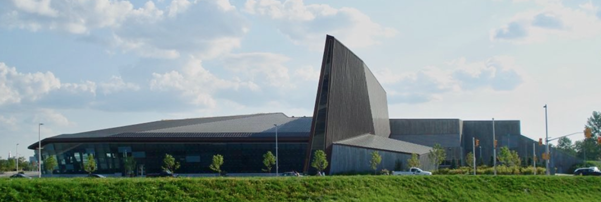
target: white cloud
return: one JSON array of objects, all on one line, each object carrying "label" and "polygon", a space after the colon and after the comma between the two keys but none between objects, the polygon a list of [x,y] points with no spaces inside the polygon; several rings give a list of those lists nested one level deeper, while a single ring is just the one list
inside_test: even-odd
[{"label": "white cloud", "polygon": [[112,76],[110,80],[107,82],[103,82],[99,84],[99,86],[101,90],[105,95],[117,92],[128,91],[136,91],[140,90],[140,86],[134,83],[125,82],[120,76]]},{"label": "white cloud", "polygon": [[0,124],[1,128],[9,129],[12,130],[16,129],[17,123],[17,121],[15,117],[9,116],[11,117],[6,117],[2,115],[0,115]]},{"label": "white cloud", "polygon": [[315,68],[312,66],[304,66],[295,70],[293,75],[293,79],[300,78],[306,81],[317,81],[321,78],[319,78],[320,74],[320,70]]},{"label": "white cloud", "polygon": [[140,86],[134,83],[124,81],[120,76],[113,76],[107,81],[98,83],[91,81],[83,81],[79,83],[64,83],[51,72],[46,72],[24,73],[20,72],[14,67],[9,67],[5,64],[0,62],[0,98],[0,106],[8,104],[17,104],[27,102],[34,102],[41,101],[45,104],[51,104],[45,102],[53,102],[54,104],[65,105],[68,103],[75,105],[83,105],[93,101],[96,97],[96,92],[99,91],[106,95],[121,92],[131,92],[141,90]]},{"label": "white cloud", "polygon": [[459,58],[449,62],[444,67],[437,67],[431,66],[415,72],[401,73],[396,73],[389,69],[385,69],[382,71],[374,72],[377,78],[387,90],[391,103],[419,103],[442,99],[442,95],[449,92],[458,93],[462,93],[487,90],[498,91],[510,91],[515,89],[523,82],[525,73],[521,71],[520,67],[516,65],[513,58],[508,56],[496,56],[483,61],[469,62],[464,58]]},{"label": "white cloud", "polygon": [[26,12],[40,15],[44,16],[55,17],[57,16],[58,12],[50,7],[50,0],[43,0],[39,1],[31,0],[12,0],[12,3],[14,3],[15,7]]},{"label": "white cloud", "polygon": [[0,2],[0,26],[9,28],[26,29],[33,31],[58,31],[87,36],[92,35],[97,38],[101,38],[104,45],[124,51],[130,51],[144,57],[163,58],[172,59],[190,54],[204,59],[216,57],[240,46],[240,41],[242,37],[248,30],[246,22],[238,12],[235,7],[226,0],[212,0],[200,1],[174,0],[163,10],[150,1],[137,8],[129,1],[94,0],[74,1],[18,1],[12,2]]},{"label": "white cloud", "polygon": [[559,1],[536,1],[543,8],[539,10],[528,11],[516,14],[507,24],[499,28],[491,30],[489,38],[493,41],[507,41],[519,44],[535,43],[546,41],[553,37],[572,39],[590,38],[601,35],[601,20],[596,15],[597,8],[590,2],[579,6],[579,8],[572,8],[565,6]]},{"label": "white cloud", "polygon": [[497,56],[484,61],[471,63],[467,63],[465,58],[461,58],[448,63],[452,66],[456,67],[452,75],[462,89],[467,90],[471,90],[481,88],[490,88],[497,91],[506,91],[515,89],[517,86],[523,82],[522,77],[518,71],[513,58],[506,56]]},{"label": "white cloud", "polygon": [[252,53],[232,54],[224,58],[225,68],[240,76],[243,79],[252,81],[258,83],[264,83],[268,85],[280,87],[286,87],[290,85],[290,77],[288,72],[288,68],[283,64],[289,60],[289,58],[283,55],[271,53],[262,53],[258,52],[256,53]]},{"label": "white cloud", "polygon": [[178,13],[182,13],[186,11],[190,5],[191,3],[187,0],[173,0],[169,6],[168,9],[168,16],[171,17],[175,17]]},{"label": "white cloud", "polygon": [[60,126],[72,126],[76,123],[69,121],[67,117],[60,113],[50,109],[41,109],[34,113],[35,114],[33,118],[32,122],[37,123],[44,123],[49,125]]},{"label": "white cloud", "polygon": [[238,79],[230,80],[225,80],[217,77],[207,70],[202,67],[202,60],[192,57],[191,57],[181,71],[172,71],[160,74],[161,73],[153,73],[153,78],[150,82],[150,86],[151,90],[160,91],[170,91],[174,90],[180,92],[182,96],[181,98],[186,102],[205,107],[214,108],[217,104],[212,94],[217,91],[226,89],[248,91],[246,90],[254,91],[260,89],[257,85],[251,82],[243,82]]},{"label": "white cloud", "polygon": [[49,92],[60,88],[60,80],[55,77],[53,73],[49,72],[44,73],[40,72],[32,73],[21,73],[17,71],[15,67],[9,67],[5,64],[0,62],[0,92],[3,96],[0,96],[0,105],[4,104],[17,103],[21,102],[21,100],[25,99],[33,101],[38,99]]},{"label": "white cloud", "polygon": [[291,40],[295,44],[308,46],[312,49],[319,50],[323,47],[323,41],[326,34],[332,35],[346,42],[348,46],[357,48],[364,47],[380,43],[379,38],[388,38],[396,35],[397,31],[392,28],[383,26],[372,21],[371,18],[355,8],[334,8],[325,4],[313,4],[305,5],[302,0],[287,0],[283,2],[274,0],[247,0],[244,10],[250,14],[266,16],[276,21],[279,31]]}]

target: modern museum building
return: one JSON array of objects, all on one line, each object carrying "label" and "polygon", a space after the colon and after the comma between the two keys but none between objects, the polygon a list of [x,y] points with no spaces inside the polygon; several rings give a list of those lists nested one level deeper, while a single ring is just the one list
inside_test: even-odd
[{"label": "modern museum building", "polygon": [[[276,134],[278,145],[279,172],[297,171],[312,174],[316,172],[310,165],[316,150],[325,150],[329,164],[325,172],[329,174],[372,172],[369,163],[373,151],[377,151],[383,159],[379,169],[393,170],[400,165],[405,170],[413,153],[418,155],[422,169],[431,171],[434,167],[427,154],[435,144],[439,144],[446,150],[447,156],[442,166],[448,166],[453,161],[462,163],[467,153],[472,151],[472,138],[480,139],[480,145],[476,150],[476,157],[487,161],[493,157],[493,124],[499,147],[506,146],[518,152],[521,157],[533,157],[533,146],[538,157],[544,152],[544,147],[521,134],[519,120],[476,120],[472,121],[457,119],[389,119],[386,92],[364,62],[334,37],[327,35],[323,57],[313,117],[289,117],[282,113],[268,113],[158,121],[51,137],[42,140],[42,160],[53,155],[57,160],[56,174],[85,174],[83,167],[88,155],[93,155],[98,167],[96,173],[109,174],[125,173],[124,157],[134,157],[137,163],[136,172],[152,173],[161,172],[165,154],[172,155],[181,165],[177,173],[195,175],[214,172],[209,169],[213,155],[220,154],[225,158],[221,169],[230,174],[243,174],[250,175],[263,173],[263,155],[269,151],[276,154]],[[552,151],[551,167],[565,173],[569,167],[583,160],[557,151]],[[27,147],[38,153],[38,142]]]}]

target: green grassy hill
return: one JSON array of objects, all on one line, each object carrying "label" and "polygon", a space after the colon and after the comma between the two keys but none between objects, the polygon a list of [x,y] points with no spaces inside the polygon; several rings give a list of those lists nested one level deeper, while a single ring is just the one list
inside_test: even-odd
[{"label": "green grassy hill", "polygon": [[293,177],[271,178],[189,178],[167,179],[89,179],[85,178],[73,179],[0,179],[0,201],[200,201],[247,201],[251,200],[266,201],[416,201],[601,201],[601,177],[579,177],[567,176],[561,177],[529,176],[381,176],[330,176],[326,177]]}]

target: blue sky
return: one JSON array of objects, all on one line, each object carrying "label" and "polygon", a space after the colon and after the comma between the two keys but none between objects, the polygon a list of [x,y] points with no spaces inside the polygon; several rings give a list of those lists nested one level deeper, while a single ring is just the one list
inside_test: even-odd
[{"label": "blue sky", "polygon": [[[37,123],[43,122],[42,137],[166,119],[274,112],[283,112],[290,116],[312,116],[325,35],[334,35],[364,60],[388,92],[389,116],[397,118],[442,118],[520,120],[522,133],[534,139],[544,136],[545,129],[543,104],[549,104],[549,136],[557,136],[582,130],[592,111],[600,110],[601,95],[597,91],[601,69],[601,1],[575,0],[546,0],[383,1],[247,0],[195,0],[114,1],[106,0],[68,1],[49,0],[9,0],[0,2],[0,156],[4,158],[20,143],[19,154],[32,155],[25,147],[37,141]],[[574,141],[583,138],[573,135]]]}]

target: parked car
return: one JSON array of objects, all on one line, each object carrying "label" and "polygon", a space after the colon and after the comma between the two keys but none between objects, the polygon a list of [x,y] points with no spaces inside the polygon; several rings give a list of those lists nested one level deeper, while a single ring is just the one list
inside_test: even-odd
[{"label": "parked car", "polygon": [[106,176],[99,174],[89,174],[88,177],[91,178],[106,178]]},{"label": "parked car", "polygon": [[178,177],[178,175],[170,172],[164,171],[160,173],[150,173],[145,176],[147,177]]},{"label": "parked car", "polygon": [[413,167],[408,170],[410,171],[393,171],[393,175],[432,175],[432,173],[428,171],[424,171],[419,168]]},{"label": "parked car", "polygon": [[15,174],[11,176],[9,177],[11,178],[21,178],[32,179],[32,178],[24,174],[18,173],[19,174]]},{"label": "parked car", "polygon": [[586,168],[579,168],[574,171],[574,175],[587,176],[601,176],[601,171],[596,167],[590,167]]},{"label": "parked car", "polygon": [[281,176],[293,176],[302,177],[302,175],[300,173],[296,172],[286,172],[281,174],[283,175]]}]

